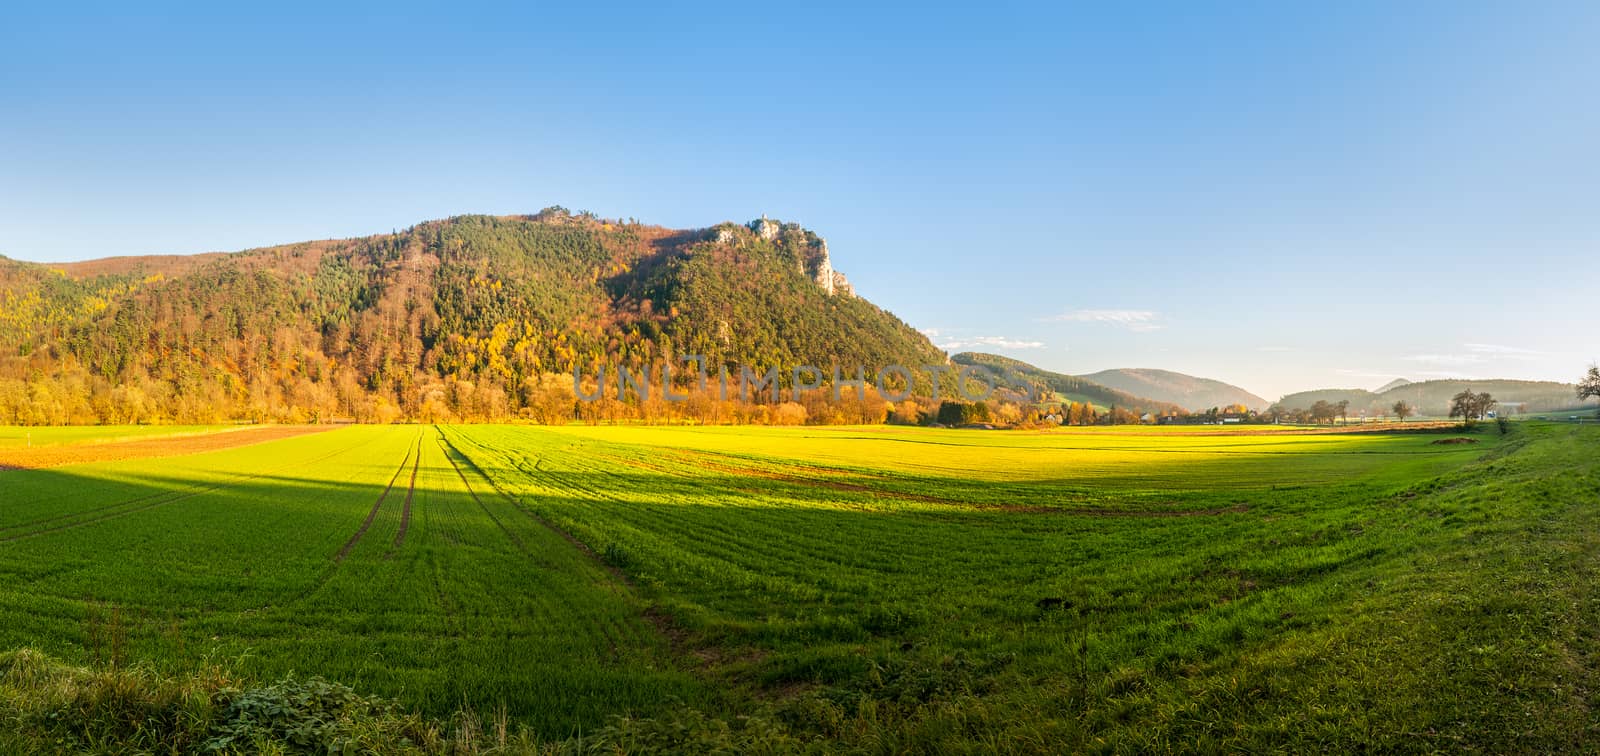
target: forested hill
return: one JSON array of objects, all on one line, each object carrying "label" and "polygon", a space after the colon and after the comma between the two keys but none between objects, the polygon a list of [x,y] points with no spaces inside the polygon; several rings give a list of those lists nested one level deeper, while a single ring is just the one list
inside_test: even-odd
[{"label": "forested hill", "polygon": [[533,216],[466,216],[420,224],[402,232],[348,240],[301,243],[221,255],[120,258],[51,266],[0,259],[0,422],[117,422],[414,418],[515,416],[542,400],[561,374],[569,392],[574,366],[619,365],[640,368],[688,354],[704,354],[712,365],[862,367],[943,363],[945,355],[901,320],[856,295],[832,267],[825,240],[798,225],[766,220],[694,230],[676,230],[549,209]]},{"label": "forested hill", "polygon": [[1403,400],[1421,415],[1443,417],[1448,415],[1452,397],[1462,391],[1487,392],[1499,401],[1501,410],[1510,413],[1534,413],[1555,411],[1593,404],[1576,399],[1576,385],[1557,382],[1509,380],[1465,380],[1450,379],[1392,384],[1378,393],[1357,389],[1330,389],[1302,392],[1285,396],[1277,404],[1287,410],[1306,409],[1319,400],[1334,404],[1342,401],[1349,401],[1348,411],[1352,416],[1363,413],[1370,417],[1390,414],[1394,404]]},{"label": "forested hill", "polygon": [[1146,369],[1114,369],[1088,374],[1082,377],[1113,389],[1177,404],[1195,412],[1202,412],[1209,408],[1227,408],[1240,405],[1256,411],[1265,409],[1270,404],[1266,400],[1242,388],[1213,379],[1197,377],[1171,371]]},{"label": "forested hill", "polygon": [[1183,413],[1183,408],[1174,403],[1139,396],[1105,386],[1087,378],[1049,371],[1019,360],[987,353],[964,352],[952,356],[951,361],[959,365],[974,365],[987,369],[1008,386],[1030,385],[1042,389],[1041,393],[1054,393],[1055,399],[1088,404],[1103,410],[1119,408],[1139,413],[1170,414]]}]

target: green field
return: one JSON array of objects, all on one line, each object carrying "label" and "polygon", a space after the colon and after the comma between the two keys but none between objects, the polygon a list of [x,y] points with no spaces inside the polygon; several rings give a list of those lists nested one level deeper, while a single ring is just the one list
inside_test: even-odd
[{"label": "green field", "polygon": [[[315,675],[394,700],[426,721],[456,722],[463,708],[549,746],[707,749],[715,741],[740,752],[806,747],[864,752],[1145,750],[1544,750],[1595,743],[1597,577],[1600,428],[1520,422],[1507,437],[1484,428],[1475,444],[1439,445],[1440,434],[1305,434],[1145,428],[996,432],[888,428],[361,426],[203,454],[0,472],[0,648],[31,648],[74,665],[165,679],[222,670],[240,686]],[[48,741],[87,748],[108,734],[62,726],[17,703],[22,665],[0,657],[0,712],[29,747]]]},{"label": "green field", "polygon": [[0,426],[0,450],[21,448],[100,443],[132,439],[199,434],[224,430],[232,426],[68,426],[34,427]]}]

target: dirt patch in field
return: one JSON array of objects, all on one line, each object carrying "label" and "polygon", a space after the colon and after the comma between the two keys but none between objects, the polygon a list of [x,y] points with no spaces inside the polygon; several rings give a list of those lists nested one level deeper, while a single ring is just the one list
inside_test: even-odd
[{"label": "dirt patch in field", "polygon": [[653,627],[660,636],[666,639],[675,654],[684,654],[691,646],[690,642],[692,637],[689,631],[676,622],[667,612],[653,604],[646,606],[642,614],[643,618]]},{"label": "dirt patch in field", "polygon": [[336,426],[253,426],[200,434],[61,445],[27,449],[11,449],[0,451],[0,470],[34,469],[135,459],[180,456],[221,450],[332,430]]},{"label": "dirt patch in field", "polygon": [[1461,437],[1441,439],[1431,442],[1432,445],[1449,445],[1472,444],[1478,443],[1477,439]]}]

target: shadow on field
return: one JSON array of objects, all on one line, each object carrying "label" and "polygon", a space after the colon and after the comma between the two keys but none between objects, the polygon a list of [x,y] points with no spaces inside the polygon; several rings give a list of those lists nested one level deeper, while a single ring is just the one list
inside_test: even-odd
[{"label": "shadow on field", "polygon": [[[655,711],[674,699],[697,705],[726,696],[703,680],[723,674],[762,688],[839,683],[870,675],[863,649],[914,655],[950,642],[947,632],[989,634],[1004,648],[1018,628],[1039,625],[1128,645],[1149,628],[1190,628],[1181,648],[1200,655],[1238,644],[1241,625],[1291,625],[1329,577],[1370,564],[1395,546],[1350,528],[1356,517],[1327,491],[1271,490],[1293,467],[1274,467],[1263,477],[1261,460],[1238,456],[1141,464],[1143,475],[1108,467],[1026,482],[980,481],[958,475],[913,475],[722,455],[714,462],[671,453],[628,457],[578,456],[556,465],[475,464],[440,447],[409,469],[401,460],[345,462],[327,468],[186,475],[162,460],[112,474],[92,467],[0,472],[0,648],[31,646],[77,661],[135,660],[178,671],[221,658],[242,673],[267,679],[291,673],[323,675],[443,716],[464,704],[485,711],[504,705],[514,717],[560,735],[599,725],[610,713]],[[1346,455],[1312,471],[1368,480],[1378,468],[1372,455]],[[1350,501],[1370,499],[1371,487],[1357,486]],[[410,534],[400,538],[405,507],[410,507]]]},{"label": "shadow on field", "polygon": [[[1111,464],[1020,481],[973,480],[965,470],[925,470],[595,443],[586,446],[529,432],[525,443],[470,447],[473,458],[399,428],[384,454],[352,453],[348,462],[202,474],[180,464],[0,472],[0,647],[33,646],[84,664],[146,663],[173,672],[216,662],[258,681],[315,673],[435,714],[498,708],[556,739],[595,728],[621,712],[671,720],[678,701],[699,712],[744,713],[770,702],[804,733],[889,712],[914,730],[928,711],[945,711],[950,725],[1027,729],[1040,722],[1088,722],[1085,730],[1047,734],[1069,745],[1092,733],[1187,744],[1195,721],[1261,727],[1249,743],[1316,742],[1330,731],[1280,732],[1310,710],[1329,710],[1331,727],[1378,710],[1398,745],[1430,727],[1524,733],[1523,713],[1575,669],[1590,669],[1586,635],[1551,652],[1551,631],[1592,626],[1570,607],[1595,607],[1594,445],[1556,433],[1420,453],[1145,458],[1144,476]],[[1588,719],[1580,693],[1556,698],[1575,714],[1545,719],[1547,743]],[[408,467],[402,449],[421,449]]]}]

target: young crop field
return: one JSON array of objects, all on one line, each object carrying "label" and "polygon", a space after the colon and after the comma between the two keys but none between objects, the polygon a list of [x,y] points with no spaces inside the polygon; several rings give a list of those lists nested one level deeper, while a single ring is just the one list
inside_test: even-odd
[{"label": "young crop field", "polygon": [[38,468],[107,461],[187,455],[327,430],[316,426],[116,426],[0,427],[0,469]]},{"label": "young crop field", "polygon": [[269,678],[291,673],[314,674],[398,697],[426,711],[446,711],[466,703],[487,710],[500,705],[554,733],[668,696],[693,699],[692,678],[664,663],[665,643],[644,618],[636,599],[618,587],[607,572],[501,496],[447,448],[432,427],[353,428],[190,457],[6,472],[0,516],[0,647],[30,646],[83,661],[147,661],[176,671],[205,659],[225,659],[240,673]]},{"label": "young crop field", "polygon": [[100,444],[134,439],[160,437],[177,437],[213,433],[227,429],[231,426],[56,426],[28,427],[0,425],[0,452],[54,446],[84,444]]},{"label": "young crop field", "polygon": [[462,709],[505,719],[542,742],[777,751],[810,746],[863,752],[1253,749],[1544,750],[1593,744],[1600,567],[1600,428],[1519,422],[1508,436],[1486,429],[1455,445],[1440,433],[1306,433],[1144,428],[998,432],[871,427],[357,426],[187,454],[0,470],[0,649],[31,648],[88,668],[136,666],[173,676],[220,665],[243,681],[320,676],[441,720]]}]

